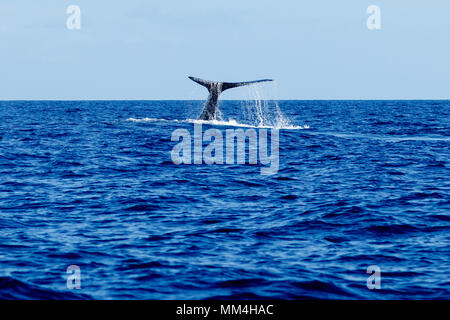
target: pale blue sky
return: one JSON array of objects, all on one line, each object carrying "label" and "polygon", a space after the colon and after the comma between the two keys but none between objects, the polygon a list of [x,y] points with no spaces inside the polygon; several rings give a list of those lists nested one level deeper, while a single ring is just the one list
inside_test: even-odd
[{"label": "pale blue sky", "polygon": [[[450,2],[446,0],[421,1],[415,0],[312,0],[308,1],[238,0],[217,1],[213,0],[131,0],[123,1],[79,0],[64,1],[58,0],[0,0],[0,99],[205,99],[206,91],[187,79],[188,75],[214,80],[240,81],[271,77],[277,79],[277,99],[423,99],[450,98]],[[366,8],[372,4],[381,6],[382,29],[377,32],[366,28]],[[66,27],[66,8],[72,4],[79,5],[82,13],[81,30],[70,31]],[[246,91],[238,89],[225,93],[223,97],[241,99]]]}]

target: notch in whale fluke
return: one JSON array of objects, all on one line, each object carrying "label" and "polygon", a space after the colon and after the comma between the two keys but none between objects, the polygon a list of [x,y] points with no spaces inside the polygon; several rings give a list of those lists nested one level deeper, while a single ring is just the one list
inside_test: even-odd
[{"label": "notch in whale fluke", "polygon": [[207,88],[210,94],[203,110],[199,118],[201,120],[215,120],[216,118],[218,100],[220,93],[228,89],[255,84],[257,83],[275,81],[272,79],[264,79],[251,81],[241,82],[217,82],[211,81],[189,76],[188,78],[197,83]]}]

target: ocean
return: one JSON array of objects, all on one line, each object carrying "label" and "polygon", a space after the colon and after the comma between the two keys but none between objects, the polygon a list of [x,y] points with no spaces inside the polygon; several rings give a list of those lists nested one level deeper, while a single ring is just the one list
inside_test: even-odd
[{"label": "ocean", "polygon": [[[271,102],[274,109],[253,101],[221,101],[222,121],[202,123],[202,130],[215,129],[225,135],[227,129],[266,130],[271,135],[276,128],[279,135],[278,169],[272,174],[261,174],[262,164],[175,164],[170,154],[177,143],[171,136],[177,128],[194,134],[195,119],[202,110],[203,101],[0,101],[0,149],[0,299],[450,299],[450,244],[450,101],[287,101]],[[73,278],[68,266],[75,266],[77,278]]]}]

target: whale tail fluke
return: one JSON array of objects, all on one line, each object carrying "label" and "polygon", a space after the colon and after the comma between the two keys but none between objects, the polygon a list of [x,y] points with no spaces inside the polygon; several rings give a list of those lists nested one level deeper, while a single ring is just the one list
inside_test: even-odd
[{"label": "whale tail fluke", "polygon": [[238,87],[255,84],[256,83],[274,81],[273,79],[264,79],[252,81],[240,82],[217,82],[211,81],[189,76],[188,78],[197,83],[205,87],[209,90],[211,90],[211,88],[216,87],[220,84],[221,84],[221,91],[225,91],[225,90]]},{"label": "whale tail fluke", "polygon": [[209,90],[211,90],[210,89],[214,83],[214,82],[206,80],[205,80],[198,78],[189,76],[188,78],[197,83],[205,87]]},{"label": "whale tail fluke", "polygon": [[270,79],[264,79],[252,81],[242,82],[216,82],[205,80],[198,78],[189,76],[188,78],[197,83],[207,88],[209,92],[209,96],[204,108],[199,118],[201,120],[215,120],[218,107],[217,107],[220,94],[224,91],[228,89],[244,86],[251,85],[256,83],[272,81],[274,80]]},{"label": "whale tail fluke", "polygon": [[233,88],[238,87],[250,85],[263,82],[267,82],[274,81],[273,79],[262,79],[260,80],[251,81],[243,82],[223,82],[222,87],[222,91]]}]

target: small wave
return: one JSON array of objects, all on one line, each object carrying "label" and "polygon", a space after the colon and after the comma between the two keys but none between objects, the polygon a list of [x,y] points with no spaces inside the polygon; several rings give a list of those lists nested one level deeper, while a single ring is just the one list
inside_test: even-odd
[{"label": "small wave", "polygon": [[45,288],[32,284],[23,282],[11,277],[0,277],[0,300],[69,300],[88,300],[93,298],[85,294],[68,292],[58,291],[53,290]]},{"label": "small wave", "polygon": [[159,205],[143,204],[138,204],[133,206],[132,206],[125,209],[125,211],[146,212],[153,211],[160,209],[160,207]]},{"label": "small wave", "polygon": [[261,278],[251,278],[247,279],[238,279],[221,281],[216,283],[214,287],[225,288],[245,288],[263,286],[270,284],[271,283],[266,280]]},{"label": "small wave", "polygon": [[193,119],[179,120],[175,119],[171,120],[167,119],[150,118],[144,117],[146,118],[129,118],[125,120],[138,123],[145,122],[166,122],[185,123],[204,124],[220,126],[232,126],[239,127],[256,128],[279,129],[291,130],[295,130],[310,129],[309,125],[298,126],[292,125],[269,126],[261,125],[255,125],[240,123],[233,119],[226,120],[203,120]]},{"label": "small wave", "polygon": [[406,234],[417,231],[418,230],[415,226],[407,224],[392,224],[390,225],[379,225],[371,226],[366,228],[366,231],[375,233],[381,235],[405,234]]}]

